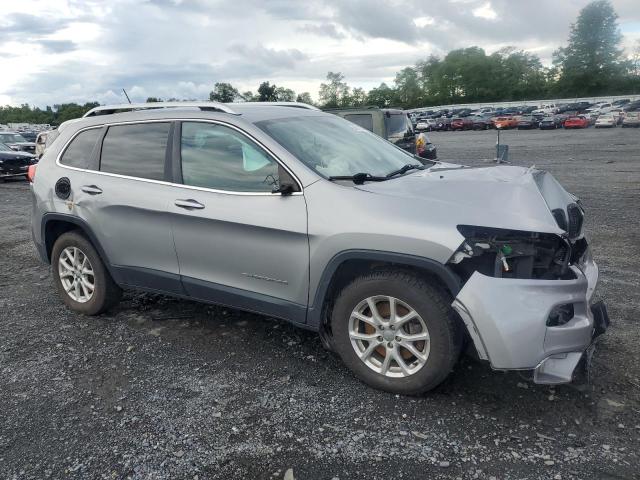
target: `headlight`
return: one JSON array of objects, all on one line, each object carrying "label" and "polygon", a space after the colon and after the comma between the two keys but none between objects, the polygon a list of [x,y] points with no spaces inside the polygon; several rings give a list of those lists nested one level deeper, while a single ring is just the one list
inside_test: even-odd
[{"label": "headlight", "polygon": [[554,234],[522,231],[465,225],[459,225],[458,230],[466,239],[448,261],[462,278],[467,278],[476,271],[488,276],[503,278],[547,279],[571,278],[568,267],[571,256],[571,245],[562,237]]}]

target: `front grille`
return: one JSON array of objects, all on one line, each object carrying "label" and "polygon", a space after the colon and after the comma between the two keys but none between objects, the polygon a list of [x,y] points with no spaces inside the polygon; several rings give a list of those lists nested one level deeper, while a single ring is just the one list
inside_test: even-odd
[{"label": "front grille", "polygon": [[568,223],[568,233],[570,238],[575,238],[579,236],[581,232],[583,223],[583,215],[582,211],[578,205],[574,203],[567,205]]}]

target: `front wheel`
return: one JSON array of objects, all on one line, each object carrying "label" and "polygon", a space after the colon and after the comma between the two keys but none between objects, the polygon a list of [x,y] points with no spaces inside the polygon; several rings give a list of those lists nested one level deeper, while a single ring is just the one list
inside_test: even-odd
[{"label": "front wheel", "polygon": [[459,356],[462,340],[462,328],[450,305],[450,301],[442,290],[423,279],[402,271],[381,271],[356,279],[341,291],[332,313],[331,324],[335,349],[344,362],[361,380],[375,388],[393,393],[406,394],[417,394],[433,389],[448,376]]},{"label": "front wheel", "polygon": [[83,235],[75,231],[62,234],[56,241],[52,249],[51,260],[54,283],[64,303],[73,310],[86,315],[98,315],[120,301],[122,291],[114,282],[94,247]]}]

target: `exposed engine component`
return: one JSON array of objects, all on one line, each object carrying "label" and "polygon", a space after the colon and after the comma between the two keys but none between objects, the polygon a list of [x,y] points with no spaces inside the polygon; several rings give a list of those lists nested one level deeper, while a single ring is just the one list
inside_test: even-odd
[{"label": "exposed engine component", "polygon": [[[520,231],[463,225],[457,227],[466,240],[448,261],[452,268],[460,277],[466,280],[476,271],[488,276],[500,278],[545,279],[570,279],[575,278],[568,266],[577,259],[570,243],[562,237],[554,234]],[[579,249],[586,250],[586,242],[580,242]]]}]

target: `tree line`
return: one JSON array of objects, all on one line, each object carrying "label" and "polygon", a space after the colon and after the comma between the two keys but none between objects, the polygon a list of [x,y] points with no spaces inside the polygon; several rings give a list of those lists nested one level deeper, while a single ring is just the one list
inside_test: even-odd
[{"label": "tree line", "polygon": [[[329,108],[371,105],[382,107],[396,106],[404,109],[446,104],[530,100],[534,99],[584,97],[640,93],[640,40],[630,58],[626,58],[620,46],[622,38],[618,24],[618,17],[609,0],[596,0],[583,8],[571,28],[567,45],[554,51],[552,67],[545,67],[538,56],[514,47],[505,47],[489,55],[478,46],[452,50],[443,58],[433,55],[399,71],[391,85],[383,83],[367,92],[358,87],[349,87],[342,72],[328,72],[325,82],[320,85],[318,106]],[[253,101],[293,101],[314,104],[309,92],[297,93],[292,89],[265,81],[254,91],[241,91],[228,82],[216,82],[208,100],[222,102]],[[68,103],[42,109],[25,105],[18,107],[0,107],[0,123],[47,123],[56,125],[68,119],[78,117],[99,104],[92,102],[82,105]],[[156,97],[148,97],[147,102],[163,101]]]}]

